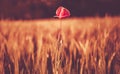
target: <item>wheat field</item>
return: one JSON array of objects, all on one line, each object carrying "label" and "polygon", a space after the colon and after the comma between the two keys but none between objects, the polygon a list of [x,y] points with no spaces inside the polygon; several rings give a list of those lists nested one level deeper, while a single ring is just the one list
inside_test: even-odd
[{"label": "wheat field", "polygon": [[74,18],[62,19],[62,27],[60,30],[60,21],[59,19],[27,20],[0,20],[0,74],[120,74],[120,17],[113,17],[107,16],[102,18],[98,17],[92,17],[78,18]]}]

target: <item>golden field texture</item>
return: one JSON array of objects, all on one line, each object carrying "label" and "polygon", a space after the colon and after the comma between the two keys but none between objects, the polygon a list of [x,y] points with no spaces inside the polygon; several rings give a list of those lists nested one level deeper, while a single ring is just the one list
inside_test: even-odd
[{"label": "golden field texture", "polygon": [[62,30],[60,30],[60,20],[55,19],[35,20],[21,20],[17,21],[11,20],[1,20],[0,23],[0,74],[120,74],[120,17],[107,17],[109,16],[102,18],[98,17],[92,18],[75,18],[63,19],[62,22]]}]

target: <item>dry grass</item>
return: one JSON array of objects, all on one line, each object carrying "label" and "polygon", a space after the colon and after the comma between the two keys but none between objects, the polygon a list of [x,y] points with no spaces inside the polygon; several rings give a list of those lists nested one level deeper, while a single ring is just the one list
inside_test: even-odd
[{"label": "dry grass", "polygon": [[62,27],[62,31],[61,33],[63,42],[60,44],[58,39],[59,29],[59,20],[52,19],[48,20],[39,20],[23,21],[19,21],[1,20],[0,23],[0,74],[120,74],[120,17],[109,17],[101,18],[98,17],[94,18],[75,18],[67,19],[63,20]]}]

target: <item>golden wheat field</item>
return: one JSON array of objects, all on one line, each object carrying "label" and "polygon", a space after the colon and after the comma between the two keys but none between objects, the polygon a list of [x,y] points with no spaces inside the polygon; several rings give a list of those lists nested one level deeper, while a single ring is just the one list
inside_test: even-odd
[{"label": "golden wheat field", "polygon": [[106,16],[108,17],[104,17],[100,18],[101,17],[73,18],[63,19],[62,22],[62,28],[60,31],[60,21],[59,19],[29,20],[0,20],[0,74],[120,74],[120,17],[112,17]]}]

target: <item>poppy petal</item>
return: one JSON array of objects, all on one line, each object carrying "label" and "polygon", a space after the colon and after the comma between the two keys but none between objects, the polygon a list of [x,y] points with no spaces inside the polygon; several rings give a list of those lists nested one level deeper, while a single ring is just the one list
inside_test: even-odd
[{"label": "poppy petal", "polygon": [[56,10],[56,16],[54,17],[63,18],[70,16],[70,11],[67,9],[61,6]]}]

